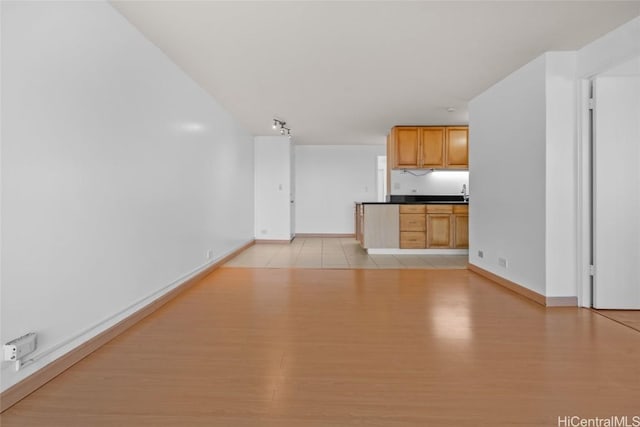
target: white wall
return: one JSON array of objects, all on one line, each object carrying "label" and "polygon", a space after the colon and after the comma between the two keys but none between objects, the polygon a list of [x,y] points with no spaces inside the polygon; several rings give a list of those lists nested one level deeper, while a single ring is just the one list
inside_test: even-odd
[{"label": "white wall", "polygon": [[549,52],[545,54],[546,70],[546,186],[545,190],[546,226],[545,242],[546,260],[546,296],[577,296],[577,134],[577,109],[576,52]]},{"label": "white wall", "polygon": [[422,176],[415,176],[408,172],[404,172],[400,170],[391,170],[391,189],[390,193],[396,195],[409,195],[413,194],[424,195],[461,195],[462,187],[465,183],[469,188],[469,171],[435,171],[426,173],[426,170],[412,170],[413,173]]},{"label": "white wall", "polygon": [[257,136],[255,140],[255,233],[256,239],[265,240],[290,240],[292,235],[290,200],[293,200],[292,173],[292,144],[288,136]]},{"label": "white wall", "polygon": [[296,233],[354,233],[354,201],[376,201],[377,195],[376,189],[377,157],[386,153],[385,145],[339,146],[335,145],[319,146],[305,146],[295,146],[296,194]]},{"label": "white wall", "polygon": [[[469,257],[471,263],[542,294],[545,294],[545,181],[546,159],[545,152],[546,130],[545,82],[546,68],[545,56],[541,56],[504,79],[474,99],[469,103],[470,133],[469,159],[472,194],[469,223],[470,243]],[[507,258],[507,268],[499,267],[498,257]],[[478,251],[483,251],[484,257],[478,258]]]},{"label": "white wall", "polygon": [[2,2],[2,216],[1,339],[2,343],[30,331],[39,332],[39,353],[62,346],[16,373],[8,362],[1,365],[3,390],[156,297],[185,276],[211,262],[206,253],[217,259],[253,239],[253,139],[234,119],[106,2]]},{"label": "white wall", "polygon": [[612,67],[637,57],[640,56],[640,16],[639,16],[580,49],[577,53],[577,76],[583,78],[590,77],[608,70]]}]

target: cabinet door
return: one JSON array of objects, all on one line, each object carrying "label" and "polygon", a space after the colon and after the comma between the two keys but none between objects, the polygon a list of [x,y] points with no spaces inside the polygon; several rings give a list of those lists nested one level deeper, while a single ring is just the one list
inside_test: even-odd
[{"label": "cabinet door", "polygon": [[468,128],[464,127],[451,127],[446,129],[446,167],[454,169],[468,169]]},{"label": "cabinet door", "polygon": [[422,167],[429,168],[445,168],[445,128],[441,127],[426,127],[420,129],[421,135],[421,148],[422,154],[421,158],[422,162]]},{"label": "cabinet door", "polygon": [[429,214],[427,217],[427,248],[450,248],[452,240],[452,215],[448,214]]},{"label": "cabinet door", "polygon": [[417,168],[419,165],[419,130],[415,127],[400,127],[394,129],[395,141],[395,168]]},{"label": "cabinet door", "polygon": [[454,248],[469,248],[468,235],[468,215],[456,214],[454,217]]}]

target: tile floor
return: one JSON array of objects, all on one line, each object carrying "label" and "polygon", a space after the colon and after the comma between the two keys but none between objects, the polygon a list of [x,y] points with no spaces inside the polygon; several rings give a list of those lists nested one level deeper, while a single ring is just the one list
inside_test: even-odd
[{"label": "tile floor", "polygon": [[368,255],[354,238],[295,238],[291,244],[281,244],[259,243],[251,247],[224,265],[231,267],[268,268],[310,268],[343,269],[353,268],[362,269],[466,269],[468,259],[467,255]]}]

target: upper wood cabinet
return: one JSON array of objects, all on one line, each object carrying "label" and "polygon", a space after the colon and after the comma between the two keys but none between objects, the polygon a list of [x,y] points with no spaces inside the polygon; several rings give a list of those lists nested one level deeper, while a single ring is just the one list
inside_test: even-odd
[{"label": "upper wood cabinet", "polygon": [[430,168],[441,168],[445,167],[445,137],[446,135],[444,127],[420,127],[421,145],[421,167]]},{"label": "upper wood cabinet", "polygon": [[446,167],[453,169],[468,169],[468,127],[448,127],[446,130]]},{"label": "upper wood cabinet", "polygon": [[463,126],[454,127],[432,126],[397,126],[392,129],[388,139],[388,154],[392,154],[393,158],[391,163],[393,169],[431,168],[438,169],[468,169],[468,128]]},{"label": "upper wood cabinet", "polygon": [[392,138],[395,142],[395,163],[397,168],[417,168],[420,163],[420,135],[418,127],[403,127],[394,129],[394,137]]}]

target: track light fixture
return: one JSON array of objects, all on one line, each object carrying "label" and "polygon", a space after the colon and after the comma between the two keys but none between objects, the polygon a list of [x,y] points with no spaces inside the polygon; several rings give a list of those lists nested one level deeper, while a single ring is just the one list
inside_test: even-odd
[{"label": "track light fixture", "polygon": [[291,129],[287,127],[286,126],[286,122],[283,120],[281,120],[274,117],[272,127],[274,130],[278,130],[278,128],[281,135],[285,135],[286,134],[290,139],[291,137]]}]

